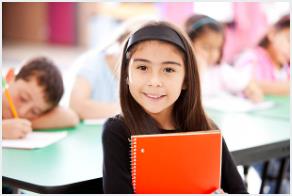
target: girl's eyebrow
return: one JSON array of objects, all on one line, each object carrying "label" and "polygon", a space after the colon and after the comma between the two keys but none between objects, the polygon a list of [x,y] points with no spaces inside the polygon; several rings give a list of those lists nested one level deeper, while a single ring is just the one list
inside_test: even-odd
[{"label": "girl's eyebrow", "polygon": [[150,61],[146,59],[138,58],[134,58],[133,60],[134,62],[139,61],[150,63],[152,61]]},{"label": "girl's eyebrow", "polygon": [[171,61],[166,61],[161,64],[171,64],[181,66],[181,64],[177,62]]},{"label": "girl's eyebrow", "polygon": [[[139,61],[149,63],[150,63],[152,62],[146,59],[140,58],[134,58],[133,61],[135,62]],[[173,61],[165,61],[161,63],[164,64],[171,64],[181,66],[181,64],[177,62]]]}]

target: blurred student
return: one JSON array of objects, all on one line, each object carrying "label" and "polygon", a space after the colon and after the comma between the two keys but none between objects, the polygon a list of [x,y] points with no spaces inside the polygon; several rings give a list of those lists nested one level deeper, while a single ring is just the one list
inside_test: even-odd
[{"label": "blurred student", "polygon": [[231,66],[225,63],[221,62],[223,50],[224,42],[224,28],[220,23],[213,19],[207,16],[203,15],[193,15],[186,20],[185,25],[185,30],[191,39],[194,50],[195,55],[198,62],[202,88],[202,93],[203,97],[215,96],[223,92],[226,92],[234,94],[242,94],[248,98],[256,102],[262,100],[262,94],[259,88],[251,81],[249,76],[245,73],[240,73],[239,70],[236,70]]},{"label": "blurred student", "polygon": [[[290,84],[289,86],[290,80],[290,16],[289,14],[282,17],[268,30],[266,34],[259,43],[256,47],[242,54],[237,61],[235,65],[238,67],[242,67],[246,68],[251,71],[251,75],[261,88],[265,95],[289,96]],[[279,171],[280,165],[280,159],[273,159],[269,161],[269,167],[267,171],[267,175],[276,179],[277,172]],[[267,187],[265,193],[275,193],[276,182],[272,178],[266,181]],[[263,163],[258,163],[253,165],[256,169],[259,174],[262,175],[263,169]],[[282,185],[280,193],[289,193],[290,183]],[[289,175],[290,166],[287,171],[285,171],[289,179]],[[289,160],[290,163],[290,157]]]},{"label": "blurred student", "polygon": [[249,69],[253,78],[262,90],[264,94],[269,95],[289,95],[290,68],[290,15],[285,15],[269,29],[263,39],[259,43],[256,47],[242,54],[235,63],[236,67],[243,67]]},{"label": "blurred student", "polygon": [[120,112],[118,93],[118,69],[117,64],[122,48],[123,41],[124,41],[131,31],[149,19],[142,18],[134,18],[123,23],[118,29],[118,33],[113,39],[113,41],[104,48],[100,50],[94,49],[87,52],[77,59],[75,65],[81,67],[77,75],[77,77],[70,96],[70,107],[78,114],[81,119],[86,119],[105,118],[111,116]]},{"label": "blurred student", "polygon": [[62,76],[57,67],[48,59],[44,57],[37,57],[39,58],[34,58],[25,63],[17,74],[9,84],[7,91],[8,93],[3,90],[2,95],[2,139],[18,139],[24,137],[34,129],[46,129],[53,128],[74,127],[79,121],[79,119],[75,112],[69,109],[58,106],[58,104],[63,94],[64,90]]},{"label": "blurred student", "polygon": [[[131,174],[131,166],[129,154],[130,150],[129,139],[131,135],[144,134],[159,134],[183,132],[182,135],[189,131],[210,130],[218,129],[214,123],[206,116],[202,106],[200,84],[196,60],[190,43],[184,33],[169,23],[163,22],[153,22],[145,25],[133,33],[127,40],[124,47],[121,63],[120,84],[120,101],[122,110],[121,114],[107,120],[103,128],[103,134],[102,139],[104,156],[103,179],[103,189],[105,193],[134,193]],[[246,190],[228,149],[223,139],[222,146],[221,187],[225,193],[246,193]]]}]

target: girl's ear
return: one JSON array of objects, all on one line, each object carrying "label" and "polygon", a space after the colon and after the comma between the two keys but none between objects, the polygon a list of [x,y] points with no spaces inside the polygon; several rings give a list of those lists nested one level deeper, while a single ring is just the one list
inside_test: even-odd
[{"label": "girl's ear", "polygon": [[127,76],[126,80],[126,84],[129,85],[129,78]]}]

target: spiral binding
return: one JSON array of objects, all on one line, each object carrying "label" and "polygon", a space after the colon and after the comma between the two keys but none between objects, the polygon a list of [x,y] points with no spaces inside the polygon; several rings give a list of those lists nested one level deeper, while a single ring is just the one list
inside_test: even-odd
[{"label": "spiral binding", "polygon": [[131,167],[132,179],[132,183],[134,192],[136,192],[136,154],[137,142],[136,138],[132,138],[131,141]]}]

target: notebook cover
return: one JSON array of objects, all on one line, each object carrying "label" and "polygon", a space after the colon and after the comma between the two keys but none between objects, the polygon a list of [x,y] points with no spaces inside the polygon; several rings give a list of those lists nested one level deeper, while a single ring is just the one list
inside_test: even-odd
[{"label": "notebook cover", "polygon": [[190,132],[166,134],[146,135],[142,135],[132,136],[131,141],[131,157],[132,181],[135,194],[136,193],[161,193],[165,194],[172,193],[211,193],[220,187],[221,171],[221,159],[222,139],[220,131],[201,131],[199,132]]}]

